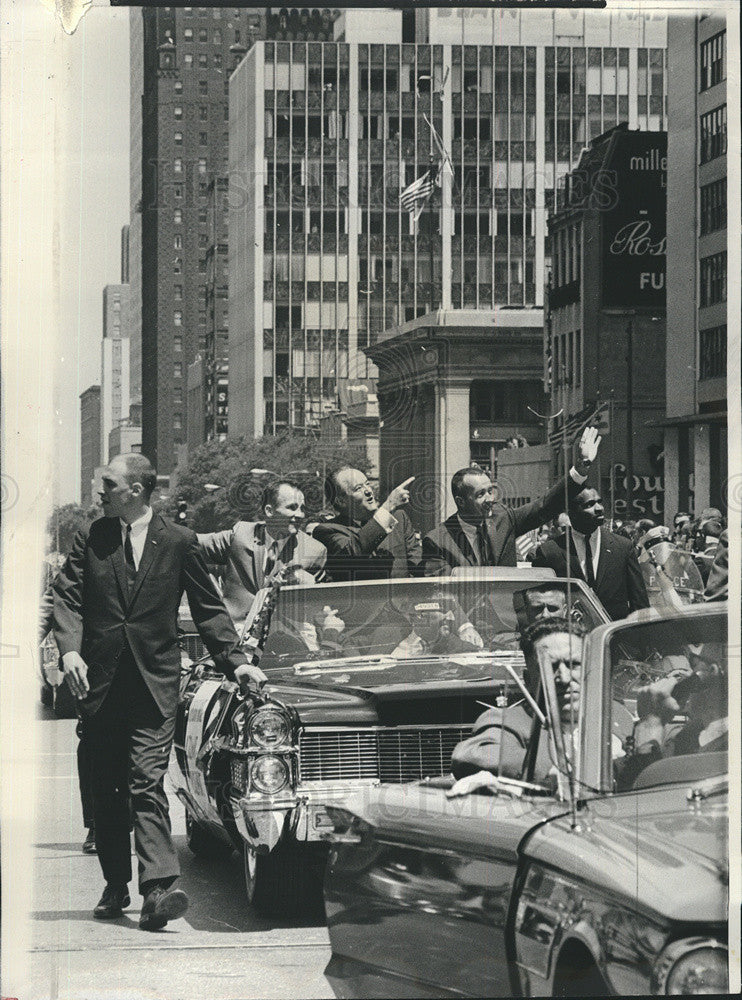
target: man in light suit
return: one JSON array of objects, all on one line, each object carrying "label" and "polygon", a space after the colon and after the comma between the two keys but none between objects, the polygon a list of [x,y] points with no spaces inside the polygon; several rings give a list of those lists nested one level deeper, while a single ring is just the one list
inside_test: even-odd
[{"label": "man in light suit", "polygon": [[300,529],[305,520],[304,494],[296,485],[287,481],[275,481],[264,489],[261,504],[265,520],[257,522],[239,521],[229,530],[197,535],[199,545],[207,561],[223,567],[222,592],[226,608],[235,623],[244,621],[257,591],[271,584],[278,574],[290,570],[289,582],[311,584],[321,581],[324,576],[327,553],[326,547]]},{"label": "man in light suit", "polygon": [[604,512],[599,492],[594,489],[583,489],[570,501],[569,514],[572,528],[559,538],[549,540],[537,548],[532,566],[552,568],[560,578],[567,575],[567,537],[571,537],[570,550],[570,574],[575,578],[584,580],[595,593],[613,620],[625,618],[630,612],[649,606],[649,600],[634,545],[630,540],[610,532],[604,524]]},{"label": "man in light suit", "polygon": [[129,803],[130,798],[139,871],[139,887],[144,899],[139,924],[145,930],[156,930],[184,913],[189,903],[184,892],[173,885],[179,874],[179,863],[172,839],[164,781],[173,739],[180,678],[177,618],[181,595],[186,592],[194,622],[218,669],[239,683],[244,693],[266,681],[263,672],[247,663],[232,623],[210,578],[194,533],[153,513],[149,500],[156,483],[155,471],[143,454],[116,456],[103,472],[101,497],[104,516],[78,532],[71,551],[54,584],[54,628],[66,681],[78,702],[92,769],[93,803],[97,850],[106,886],[93,915],[99,919],[116,919],[130,902],[128,883],[132,878]]},{"label": "man in light suit", "polygon": [[[565,479],[561,479],[542,497],[520,507],[510,508],[495,499],[496,486],[481,468],[474,466],[458,470],[452,478],[451,491],[458,510],[423,538],[423,562],[425,576],[448,575],[456,566],[517,566],[516,538],[541,525],[565,509]],[[581,436],[575,461],[567,478],[568,496],[573,497],[584,486],[589,468],[597,453],[600,438],[595,428],[587,427]]]}]

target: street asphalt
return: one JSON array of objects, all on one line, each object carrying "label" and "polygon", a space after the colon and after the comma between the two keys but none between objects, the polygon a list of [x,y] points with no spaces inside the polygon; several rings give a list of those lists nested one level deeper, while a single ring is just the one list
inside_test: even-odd
[{"label": "street asphalt", "polygon": [[84,833],[77,782],[75,720],[58,720],[42,708],[38,710],[37,825],[33,856],[33,899],[31,917],[31,942],[23,1000],[195,1000],[236,1000],[284,998],[333,998],[333,993],[323,973],[330,954],[326,927],[299,921],[281,922],[255,917],[245,901],[241,859],[236,852],[222,861],[196,859],[186,846],[184,808],[168,788],[173,832],[182,867],[182,885],[191,900],[187,915],[155,933],[138,930],[141,896],[132,891],[132,903],[119,920],[108,922],[93,920],[92,911],[104,886],[97,858],[80,853]]}]

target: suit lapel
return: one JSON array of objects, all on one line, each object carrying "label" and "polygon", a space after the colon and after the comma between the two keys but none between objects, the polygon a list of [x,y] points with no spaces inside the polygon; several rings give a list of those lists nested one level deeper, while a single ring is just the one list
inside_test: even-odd
[{"label": "suit lapel", "polygon": [[111,523],[110,527],[111,535],[111,552],[109,557],[112,565],[121,594],[125,603],[129,600],[126,569],[122,538],[121,523],[118,517],[109,519]]},{"label": "suit lapel", "polygon": [[454,544],[467,564],[477,566],[478,560],[467,537],[461,527],[456,513],[446,520],[445,525]]},{"label": "suit lapel", "polygon": [[[569,557],[570,561],[569,565],[570,575],[586,582],[585,577],[582,571],[578,555],[571,532],[570,537]],[[566,535],[565,541],[562,547],[565,563],[565,575],[566,573],[567,554],[566,541]]]},{"label": "suit lapel", "polygon": [[136,598],[149,570],[157,552],[157,547],[160,533],[164,530],[164,523],[158,515],[153,515],[149,525],[142,554],[132,592],[129,596],[129,605],[131,606]]},{"label": "suit lapel", "polygon": [[600,548],[598,564],[596,576],[596,589],[601,586],[608,571],[608,566],[611,559],[612,548],[611,543],[611,533],[604,527],[600,527]]},{"label": "suit lapel", "polygon": [[266,525],[262,522],[256,522],[253,527],[252,542],[248,547],[252,562],[252,573],[256,591],[264,587],[265,583],[266,543]]}]

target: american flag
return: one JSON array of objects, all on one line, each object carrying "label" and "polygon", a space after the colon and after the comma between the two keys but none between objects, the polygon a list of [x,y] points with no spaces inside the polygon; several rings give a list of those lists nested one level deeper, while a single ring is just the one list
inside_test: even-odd
[{"label": "american flag", "polygon": [[[573,445],[582,430],[586,427],[597,417],[604,407],[596,408],[594,404],[590,404],[567,419],[566,426],[567,446]],[[561,450],[565,426],[561,425],[550,432],[548,438],[549,444],[557,451]]]},{"label": "american flag", "polygon": [[516,538],[516,544],[517,558],[519,562],[523,562],[527,561],[527,555],[536,547],[538,532],[534,529]]},{"label": "american flag", "polygon": [[435,181],[432,171],[428,170],[422,176],[411,183],[399,196],[402,208],[414,215],[414,221],[417,221],[425,203],[433,193]]}]

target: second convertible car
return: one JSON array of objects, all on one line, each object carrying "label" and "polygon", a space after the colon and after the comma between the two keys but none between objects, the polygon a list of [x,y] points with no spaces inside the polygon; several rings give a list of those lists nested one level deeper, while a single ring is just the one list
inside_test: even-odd
[{"label": "second convertible car", "polygon": [[334,827],[325,891],[332,956],[326,974],[339,998],[429,997],[690,995],[727,992],[728,826],[726,605],[698,606],[664,616],[650,610],[595,629],[587,638],[582,656],[579,712],[568,724],[561,718],[551,664],[541,663],[543,725],[534,712],[532,747],[547,739],[552,767],[537,774],[538,753],[526,754],[520,779],[506,779],[483,772],[471,778],[490,780],[477,791],[452,795],[452,779],[376,788],[330,810]]},{"label": "second convertible car", "polygon": [[516,637],[525,622],[570,608],[572,616],[590,628],[606,621],[605,611],[582,584],[558,581],[550,570],[494,570],[488,573],[443,578],[287,587],[279,592],[271,616],[261,664],[269,679],[262,700],[244,702],[207,664],[185,665],[170,776],[186,808],[189,843],[197,853],[232,845],[244,851],[247,897],[259,911],[295,914],[311,904],[321,905],[321,886],[328,847],[324,838],[333,827],[327,805],[342,804],[351,793],[450,773],[451,753],[486,705],[506,704],[515,692],[524,661]]}]

